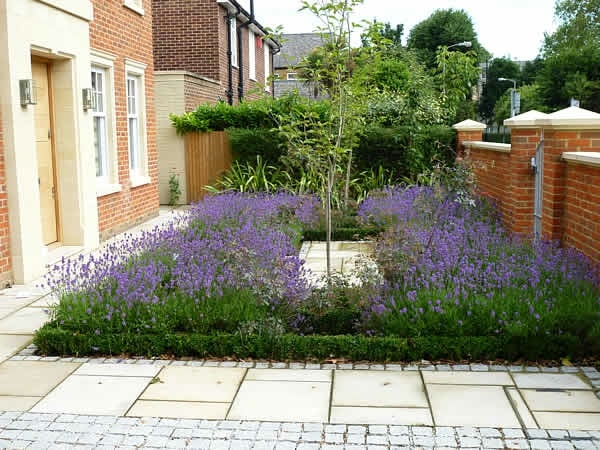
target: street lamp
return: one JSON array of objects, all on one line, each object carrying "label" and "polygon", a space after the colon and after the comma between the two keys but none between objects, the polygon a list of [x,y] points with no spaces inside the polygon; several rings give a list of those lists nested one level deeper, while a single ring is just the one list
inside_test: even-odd
[{"label": "street lamp", "polygon": [[513,82],[513,89],[516,90],[516,85],[517,81],[513,79],[505,78],[501,77],[497,79],[499,80],[497,81],[509,81]]},{"label": "street lamp", "polygon": [[453,47],[460,46],[468,48],[472,47],[472,42],[470,41],[464,41],[462,42],[448,46],[447,48],[449,49]]},{"label": "street lamp", "polygon": [[[446,47],[447,50],[453,47],[463,47],[468,48],[472,47],[472,42],[470,41],[463,41]],[[445,96],[445,73],[446,63],[444,58],[443,63],[443,93]]]},{"label": "street lamp", "polygon": [[517,81],[514,79],[512,79],[501,77],[497,81],[509,81],[513,83],[513,87],[511,90],[511,118],[517,115],[520,108],[520,96],[516,89],[516,85]]}]

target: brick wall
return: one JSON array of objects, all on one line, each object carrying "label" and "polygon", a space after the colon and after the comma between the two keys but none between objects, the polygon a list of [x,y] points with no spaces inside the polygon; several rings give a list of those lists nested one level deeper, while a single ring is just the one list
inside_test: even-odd
[{"label": "brick wall", "polygon": [[[117,135],[118,181],[122,186],[123,191],[98,198],[99,227],[102,240],[147,218],[158,214],[158,176],[156,138],[156,128],[153,87],[154,68],[152,54],[152,9],[151,0],[143,0],[144,16],[123,6],[122,0],[94,0],[94,19],[90,26],[90,48],[106,52],[116,57],[114,64],[114,91]],[[129,164],[125,69],[125,58],[145,64],[145,95],[146,109],[145,113],[147,132],[147,168],[151,183],[132,188],[129,171]]]},{"label": "brick wall", "polygon": [[562,225],[564,229],[563,241],[568,245],[579,249],[600,265],[600,167],[571,163],[566,163],[564,212]]},{"label": "brick wall", "polygon": [[[214,0],[153,0],[154,12],[154,21],[153,25],[155,70],[160,71],[186,71],[219,82],[220,86],[213,86],[213,91],[199,92],[190,87],[189,92],[190,101],[186,99],[186,104],[205,101],[213,102],[220,98],[227,102],[227,92],[229,88],[229,66],[228,43],[229,26],[226,17],[228,13],[226,8],[220,5]],[[242,57],[244,88],[244,97],[249,99],[260,98],[264,93],[264,50],[254,42],[255,50],[256,80],[249,80],[249,30],[245,26],[242,30]],[[239,67],[232,67],[232,91],[234,104],[238,102]],[[240,18],[236,20],[238,26],[242,23]]]},{"label": "brick wall", "polygon": [[[497,201],[507,229],[517,233],[532,234],[535,188],[535,177],[531,168],[531,158],[536,155],[536,150],[543,136],[544,148],[542,205],[542,236],[576,248],[600,265],[600,129],[590,129],[590,121],[595,119],[600,126],[600,115],[574,110],[564,110],[538,119],[539,124],[532,120],[525,126],[511,128],[511,145],[469,142],[473,136],[459,129],[458,138],[474,168],[480,190]],[[575,120],[581,120],[580,129],[574,124]]]},{"label": "brick wall", "polygon": [[12,279],[12,270],[10,256],[9,225],[8,216],[8,204],[6,188],[5,169],[3,130],[2,118],[0,114],[0,284],[0,288],[4,286],[5,282]]},{"label": "brick wall", "polygon": [[193,111],[199,105],[207,103],[214,104],[220,99],[224,101],[226,100],[226,93],[222,83],[213,80],[205,79],[189,75],[184,75],[184,96],[185,112]]},{"label": "brick wall", "polygon": [[223,17],[226,13],[225,9],[219,6],[215,0],[153,0],[154,57],[157,71],[174,70],[184,70],[219,81],[227,80],[222,75],[219,62],[219,55],[223,47],[227,49],[227,35],[223,38],[220,33],[224,22]]}]

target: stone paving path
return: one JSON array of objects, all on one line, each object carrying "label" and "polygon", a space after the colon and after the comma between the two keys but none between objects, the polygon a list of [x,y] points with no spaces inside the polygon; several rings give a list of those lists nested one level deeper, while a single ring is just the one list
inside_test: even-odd
[{"label": "stone paving path", "polygon": [[[46,308],[55,300],[33,284],[0,291],[0,448],[175,448],[222,449],[295,449],[506,448],[548,449],[600,448],[600,373],[594,367],[532,367],[473,364],[465,365],[328,363],[324,364],[232,361],[36,357],[31,341],[34,330],[47,319]],[[352,272],[356,260],[368,256],[368,245],[341,243],[335,249],[335,271]],[[317,272],[323,265],[323,244],[311,243],[303,248],[308,267]],[[168,214],[152,221],[151,227],[167,218]]]}]

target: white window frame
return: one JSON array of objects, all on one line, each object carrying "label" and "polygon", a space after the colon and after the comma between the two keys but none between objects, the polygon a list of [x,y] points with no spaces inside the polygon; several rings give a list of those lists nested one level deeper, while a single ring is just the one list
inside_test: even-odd
[{"label": "white window frame", "polygon": [[123,6],[124,6],[143,16],[145,13],[143,7],[142,0],[123,0]]},{"label": "white window frame", "polygon": [[[132,60],[126,59],[125,66],[125,94],[127,117],[128,154],[131,188],[150,183],[150,178],[148,174],[147,135],[146,110],[145,87],[145,74],[146,65]],[[131,111],[130,106],[130,80],[135,82],[134,100],[135,111]],[[132,133],[130,129],[130,119],[136,119],[137,125],[133,140],[131,139]],[[132,167],[133,160],[131,157],[132,151],[137,157],[137,165]]]},{"label": "white window frame", "polygon": [[269,93],[271,89],[270,82],[270,69],[271,65],[270,56],[270,48],[267,43],[263,41],[264,55],[264,75],[265,91]]},{"label": "white window frame", "polygon": [[298,72],[287,72],[286,76],[286,80],[290,81],[294,81],[298,80],[297,73]]},{"label": "white window frame", "polygon": [[255,81],[256,81],[256,43],[255,34],[252,30],[248,30],[249,50],[248,65],[249,63],[249,79]]},{"label": "white window frame", "polygon": [[234,16],[234,18],[230,19],[229,28],[230,37],[231,41],[231,62],[232,66],[237,67],[239,63],[238,60],[238,45],[237,24],[237,20]]},{"label": "white window frame", "polygon": [[[117,138],[115,116],[114,63],[116,57],[108,53],[92,49],[90,57],[91,64],[90,73],[95,69],[103,71],[105,76],[104,83],[104,112],[106,133],[105,134],[105,160],[103,166],[105,170],[104,174],[96,177],[96,193],[98,197],[121,191],[122,187],[118,181],[118,167]],[[92,117],[98,116],[96,111],[91,112]],[[94,165],[95,173],[97,173],[97,169],[94,156]],[[96,155],[96,148],[91,151]]]}]

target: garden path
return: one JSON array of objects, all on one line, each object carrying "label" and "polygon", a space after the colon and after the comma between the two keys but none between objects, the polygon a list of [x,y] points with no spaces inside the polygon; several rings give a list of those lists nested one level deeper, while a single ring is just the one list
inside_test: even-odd
[{"label": "garden path", "polygon": [[[498,365],[369,364],[329,361],[322,364],[255,361],[170,360],[37,357],[31,342],[33,331],[47,319],[45,309],[55,300],[34,283],[0,291],[0,448],[161,448],[168,447],[252,449],[363,449],[416,448],[600,448],[600,372],[592,367],[551,367]],[[357,254],[368,254],[368,246],[339,244],[333,251],[340,272],[352,267]],[[323,267],[323,244],[311,243],[304,248],[307,265],[313,270]],[[153,226],[169,217],[167,213],[138,229]]]}]

